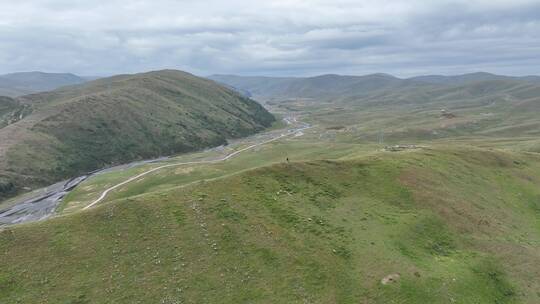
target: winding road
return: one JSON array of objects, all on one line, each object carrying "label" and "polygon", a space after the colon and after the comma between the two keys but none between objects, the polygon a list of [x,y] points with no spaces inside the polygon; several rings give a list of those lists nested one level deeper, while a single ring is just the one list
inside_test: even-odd
[{"label": "winding road", "polygon": [[[164,165],[149,170],[132,177],[124,181],[106,189],[101,194],[98,198],[83,208],[84,211],[94,206],[104,200],[110,192],[116,189],[134,181],[144,176],[162,169],[173,167],[186,165],[207,164],[222,162],[226,161],[241,153],[254,148],[271,142],[276,141],[285,137],[300,134],[304,134],[301,132],[312,127],[310,124],[302,123],[302,127],[294,129],[290,129],[287,133],[283,133],[276,137],[259,143],[248,146],[218,159],[201,161],[184,162]],[[296,117],[291,119],[284,119],[289,123],[297,122]]]},{"label": "winding road", "polygon": [[[116,171],[134,167],[139,165],[158,162],[169,158],[158,158],[158,159],[139,161],[97,171],[43,188],[15,199],[16,201],[5,208],[0,210],[0,227],[21,223],[39,221],[49,218],[55,214],[57,206],[66,195],[84,181],[92,176],[97,174]],[[216,159],[186,162],[172,163],[153,168],[146,171],[108,188],[101,192],[98,198],[82,208],[84,210],[94,207],[105,199],[111,192],[148,174],[167,168],[186,165],[209,164],[217,163],[226,161],[236,156],[241,153],[259,146],[290,136],[299,136],[303,135],[303,131],[312,127],[311,125],[298,121],[295,116],[290,116],[283,119],[291,128],[280,133],[274,131],[276,135],[271,132],[258,134],[271,139],[256,139],[258,142]]]}]

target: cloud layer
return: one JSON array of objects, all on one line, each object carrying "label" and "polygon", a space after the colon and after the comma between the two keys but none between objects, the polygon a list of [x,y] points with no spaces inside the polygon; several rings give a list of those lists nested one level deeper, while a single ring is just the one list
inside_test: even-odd
[{"label": "cloud layer", "polygon": [[103,1],[81,0],[0,1],[0,73],[34,70],[59,72],[68,71],[84,75],[102,75],[137,72],[165,68],[179,68],[202,75],[214,73],[230,73],[248,75],[313,75],[323,73],[361,74],[384,72],[404,76],[439,73],[454,74],[480,70],[513,75],[540,74],[540,3],[536,0],[408,0],[270,0],[264,1],[242,0],[113,0]]}]

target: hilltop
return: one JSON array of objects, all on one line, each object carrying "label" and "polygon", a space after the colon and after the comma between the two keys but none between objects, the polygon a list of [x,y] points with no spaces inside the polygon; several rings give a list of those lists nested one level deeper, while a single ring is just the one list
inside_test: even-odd
[{"label": "hilltop", "polygon": [[63,88],[50,92],[28,95],[13,99],[5,99],[3,107],[12,111],[4,110],[3,117],[11,115],[16,119],[4,120],[4,127],[0,129],[0,189],[4,189],[0,197],[17,192],[23,187],[33,187],[46,184],[103,167],[138,159],[144,159],[184,152],[225,144],[228,138],[242,137],[263,130],[275,120],[264,108],[255,102],[215,83],[180,71],[166,70],[132,75],[121,75]]}]

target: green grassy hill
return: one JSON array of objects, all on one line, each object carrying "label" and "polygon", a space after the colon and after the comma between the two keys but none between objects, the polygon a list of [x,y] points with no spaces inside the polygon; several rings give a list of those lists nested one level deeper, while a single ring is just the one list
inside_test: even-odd
[{"label": "green grassy hill", "polygon": [[336,161],[314,161],[273,165],[182,188],[177,187],[121,198],[96,208],[43,222],[8,228],[0,232],[0,303],[371,303],[539,303],[540,225],[538,214],[540,207],[540,158],[534,154],[501,152],[472,148],[441,147],[402,153],[382,153]]},{"label": "green grassy hill", "polygon": [[81,85],[68,87],[54,91],[20,97],[15,101],[25,110],[20,119],[0,129],[0,179],[13,192],[21,188],[38,186],[110,165],[140,159],[169,155],[224,144],[227,138],[235,138],[252,134],[269,126],[275,118],[257,103],[215,83],[180,71],[167,70],[142,74],[117,76],[98,80]]}]

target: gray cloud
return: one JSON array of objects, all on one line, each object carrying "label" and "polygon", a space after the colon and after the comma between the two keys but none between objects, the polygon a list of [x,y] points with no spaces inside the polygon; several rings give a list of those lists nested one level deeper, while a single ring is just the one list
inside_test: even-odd
[{"label": "gray cloud", "polygon": [[237,0],[178,0],[111,0],[107,1],[75,0],[0,1],[0,73],[30,70],[69,71],[85,75],[103,75],[166,68],[179,68],[199,74],[224,73],[278,75],[312,75],[322,73],[362,74],[376,72],[385,72],[403,76],[431,73],[455,74],[481,70],[512,75],[540,74],[540,3],[536,0],[412,0],[408,1],[392,0],[281,0],[259,1]]}]

